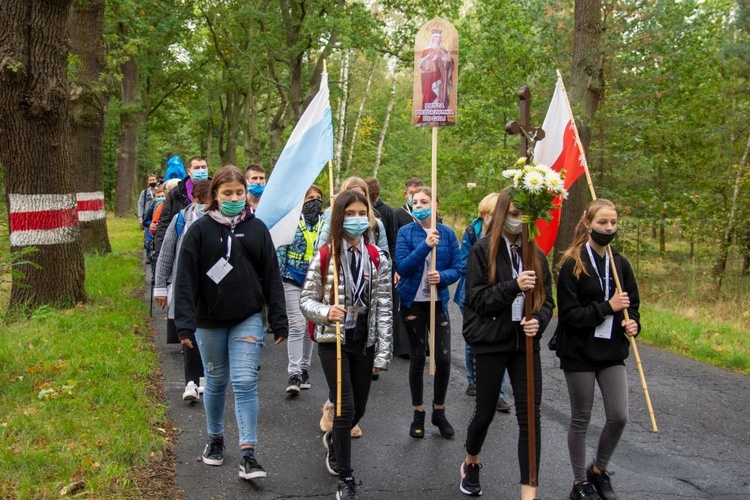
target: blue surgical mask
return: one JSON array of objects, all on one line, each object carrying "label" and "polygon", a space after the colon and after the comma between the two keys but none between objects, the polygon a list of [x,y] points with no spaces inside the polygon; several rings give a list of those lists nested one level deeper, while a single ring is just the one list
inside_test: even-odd
[{"label": "blue surgical mask", "polygon": [[208,178],[208,170],[206,169],[194,169],[191,174],[191,178],[193,182],[197,182],[203,180],[207,180]]},{"label": "blue surgical mask", "polygon": [[222,214],[228,217],[232,217],[236,216],[242,212],[245,208],[246,203],[244,199],[243,200],[233,201],[222,201],[221,204],[220,210]]},{"label": "blue surgical mask", "polygon": [[369,221],[368,217],[364,216],[353,216],[344,218],[343,227],[344,232],[351,238],[354,238],[364,233],[369,227]]},{"label": "blue surgical mask", "polygon": [[194,203],[195,212],[198,217],[202,216],[205,214],[206,204],[204,203]]},{"label": "blue surgical mask", "polygon": [[248,188],[249,193],[255,197],[260,197],[263,193],[265,188],[265,184],[250,184],[249,183]]},{"label": "blue surgical mask", "polygon": [[417,219],[420,221],[423,221],[427,219],[431,216],[431,208],[425,208],[421,209],[415,209],[412,211],[412,215]]},{"label": "blue surgical mask", "polygon": [[159,202],[163,202],[165,198],[163,197],[158,197],[154,199],[156,200],[154,201]]},{"label": "blue surgical mask", "polygon": [[413,195],[411,194],[410,193],[407,197],[407,203],[410,208],[413,204]]}]

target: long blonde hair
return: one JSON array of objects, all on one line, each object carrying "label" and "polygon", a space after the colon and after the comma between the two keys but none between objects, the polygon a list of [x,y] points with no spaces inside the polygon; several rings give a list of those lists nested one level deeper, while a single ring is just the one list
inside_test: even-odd
[{"label": "long blonde hair", "polygon": [[[488,283],[493,287],[497,281],[497,264],[498,252],[507,247],[502,240],[505,220],[510,209],[511,201],[511,197],[507,190],[504,190],[498,194],[494,212],[487,234],[489,241],[489,258]],[[533,311],[538,311],[544,304],[546,300],[546,292],[544,286],[544,277],[542,263],[535,245],[531,242],[524,241],[523,245],[533,245],[531,268],[536,274],[537,278],[532,295],[533,302],[532,307]]]},{"label": "long blonde hair", "polygon": [[581,258],[581,248],[585,245],[589,238],[589,230],[585,223],[586,221],[590,225],[599,210],[606,208],[616,211],[615,204],[609,200],[601,198],[592,201],[587,206],[582,216],[576,226],[573,241],[570,246],[564,253],[559,262],[556,270],[558,274],[564,263],[569,259],[573,259],[575,263],[573,274],[577,280],[582,273],[590,277]]}]

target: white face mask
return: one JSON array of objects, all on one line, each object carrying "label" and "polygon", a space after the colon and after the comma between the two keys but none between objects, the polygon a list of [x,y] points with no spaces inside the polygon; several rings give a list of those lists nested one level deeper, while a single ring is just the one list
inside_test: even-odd
[{"label": "white face mask", "polygon": [[511,234],[516,235],[522,233],[522,220],[519,218],[514,218],[506,217],[504,224],[504,230]]}]

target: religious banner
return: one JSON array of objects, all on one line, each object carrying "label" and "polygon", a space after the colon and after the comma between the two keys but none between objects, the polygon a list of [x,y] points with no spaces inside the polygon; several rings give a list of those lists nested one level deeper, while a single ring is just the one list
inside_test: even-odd
[{"label": "religious banner", "polygon": [[415,41],[415,70],[413,100],[413,125],[418,126],[442,126],[455,125],[456,120],[458,52],[458,34],[452,24],[440,18],[434,18],[420,28]]}]

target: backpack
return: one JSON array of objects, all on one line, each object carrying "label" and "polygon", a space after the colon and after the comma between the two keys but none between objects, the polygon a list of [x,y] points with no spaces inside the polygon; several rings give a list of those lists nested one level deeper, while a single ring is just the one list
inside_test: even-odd
[{"label": "backpack", "polygon": [[[331,253],[329,245],[324,245],[319,250],[320,255],[321,271],[321,276],[327,276],[328,267],[330,262]],[[380,261],[380,256],[379,249],[375,246],[368,243],[366,245],[370,259],[376,270],[379,269]],[[311,339],[314,340],[314,335],[315,323],[308,321],[308,332]]]}]

